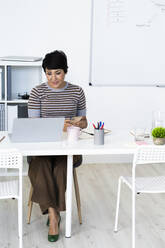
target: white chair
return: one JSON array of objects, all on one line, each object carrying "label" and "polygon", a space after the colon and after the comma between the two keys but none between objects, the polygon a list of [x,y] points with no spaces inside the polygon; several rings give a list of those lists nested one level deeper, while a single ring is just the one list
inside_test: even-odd
[{"label": "white chair", "polygon": [[140,146],[134,155],[132,170],[132,177],[125,177],[121,176],[119,179],[118,186],[117,200],[116,213],[115,224],[114,231],[117,232],[118,228],[118,221],[119,207],[120,197],[121,183],[124,183],[131,189],[132,193],[132,248],[135,248],[135,200],[136,194],[141,193],[165,193],[165,176],[145,177],[136,177],[136,166],[141,166],[145,164],[165,163],[165,147],[163,146]]},{"label": "white chair", "polygon": [[0,179],[0,199],[16,198],[18,201],[18,227],[19,243],[19,247],[22,248],[22,163],[22,155],[18,152],[15,150],[4,150],[0,149],[0,168],[6,169],[7,168],[18,169],[19,171],[19,180],[16,180],[4,181],[4,178],[2,182]]}]

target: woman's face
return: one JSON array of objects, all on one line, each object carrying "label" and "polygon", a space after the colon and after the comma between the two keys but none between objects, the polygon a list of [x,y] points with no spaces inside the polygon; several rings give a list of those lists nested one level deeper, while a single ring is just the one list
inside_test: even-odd
[{"label": "woman's face", "polygon": [[48,81],[48,85],[53,88],[57,89],[62,88],[65,86],[64,77],[65,79],[65,74],[63,69],[47,69],[46,67],[46,76]]}]

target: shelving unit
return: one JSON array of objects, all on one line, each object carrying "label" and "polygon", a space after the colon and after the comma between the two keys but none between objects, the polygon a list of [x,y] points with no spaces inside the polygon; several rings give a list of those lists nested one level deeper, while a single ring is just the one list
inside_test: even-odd
[{"label": "shelving unit", "polygon": [[[11,116],[12,111],[10,111],[10,116],[8,113],[8,107],[13,106],[26,106],[28,101],[29,100],[20,99],[18,98],[18,94],[22,95],[26,93],[30,94],[31,89],[42,82],[43,76],[42,72],[41,61],[33,62],[10,61],[0,61],[0,68],[2,72],[1,75],[1,79],[0,81],[1,85],[0,90],[1,88],[0,97],[0,109],[3,108],[4,110],[4,116],[3,118],[0,114],[0,119],[1,123],[0,124],[2,124],[2,117],[4,120],[4,124],[2,129],[2,125],[0,125],[1,131],[7,131],[8,129],[10,118],[12,122],[12,120],[14,117],[14,110],[13,112],[13,116]],[[18,113],[16,117],[20,117]]]}]

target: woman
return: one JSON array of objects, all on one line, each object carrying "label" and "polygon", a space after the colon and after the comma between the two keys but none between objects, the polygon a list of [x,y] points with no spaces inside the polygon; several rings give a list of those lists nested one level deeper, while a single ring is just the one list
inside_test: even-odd
[{"label": "woman", "polygon": [[[66,119],[64,125],[64,131],[66,131],[67,127],[72,125],[69,119],[76,116],[82,116],[81,120],[75,123],[75,125],[81,128],[87,128],[86,109],[86,102],[84,93],[81,87],[67,82],[65,80],[65,76],[68,68],[66,55],[61,51],[56,51],[46,54],[42,64],[47,80],[48,81],[32,89],[29,99],[28,106],[28,115],[32,118],[44,118],[64,116]],[[59,236],[60,212],[65,210],[65,199],[67,164],[67,156],[45,156],[39,157],[32,157],[29,167],[29,175],[33,190],[32,201],[37,202],[40,206],[42,213],[44,214],[48,213],[49,219],[49,226],[48,239],[51,243],[57,241]],[[73,160],[75,165],[75,163],[81,164],[82,160],[82,156],[74,156]]]}]

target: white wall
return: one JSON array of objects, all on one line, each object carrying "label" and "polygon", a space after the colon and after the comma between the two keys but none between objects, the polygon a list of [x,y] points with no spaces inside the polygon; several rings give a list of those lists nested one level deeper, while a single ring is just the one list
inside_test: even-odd
[{"label": "white wall", "polygon": [[[45,4],[45,11],[39,11],[41,21],[44,19],[47,24],[40,28],[42,30],[37,30],[32,37],[29,37],[29,48],[25,49],[18,38],[14,36],[14,32],[12,31],[13,38],[6,43],[6,45],[0,46],[0,56],[5,55],[25,55],[44,56],[45,53],[57,49],[62,50],[66,53],[68,57],[69,71],[66,79],[73,83],[78,84],[84,88],[87,98],[87,115],[89,123],[90,121],[105,120],[105,126],[113,130],[114,126],[119,128],[126,127],[131,128],[137,125],[143,125],[146,127],[151,127],[151,114],[153,110],[159,109],[164,110],[165,102],[165,88],[133,87],[130,88],[126,87],[92,87],[88,86],[89,80],[89,68],[90,48],[91,0],[76,1],[78,0],[53,0],[48,8],[46,1]],[[5,19],[6,25],[10,27],[13,18],[15,18],[19,24],[20,31],[24,28],[21,23],[20,16],[14,15]],[[42,32],[43,40],[39,39],[39,32]],[[29,25],[32,25],[29,14]],[[14,4],[10,10],[14,12]],[[12,3],[17,3],[21,0],[17,0]],[[40,5],[39,0],[34,1],[38,1],[38,9]],[[20,3],[26,2],[28,1],[23,0]],[[3,1],[0,6],[3,7]],[[47,25],[52,27],[48,28]]]}]

